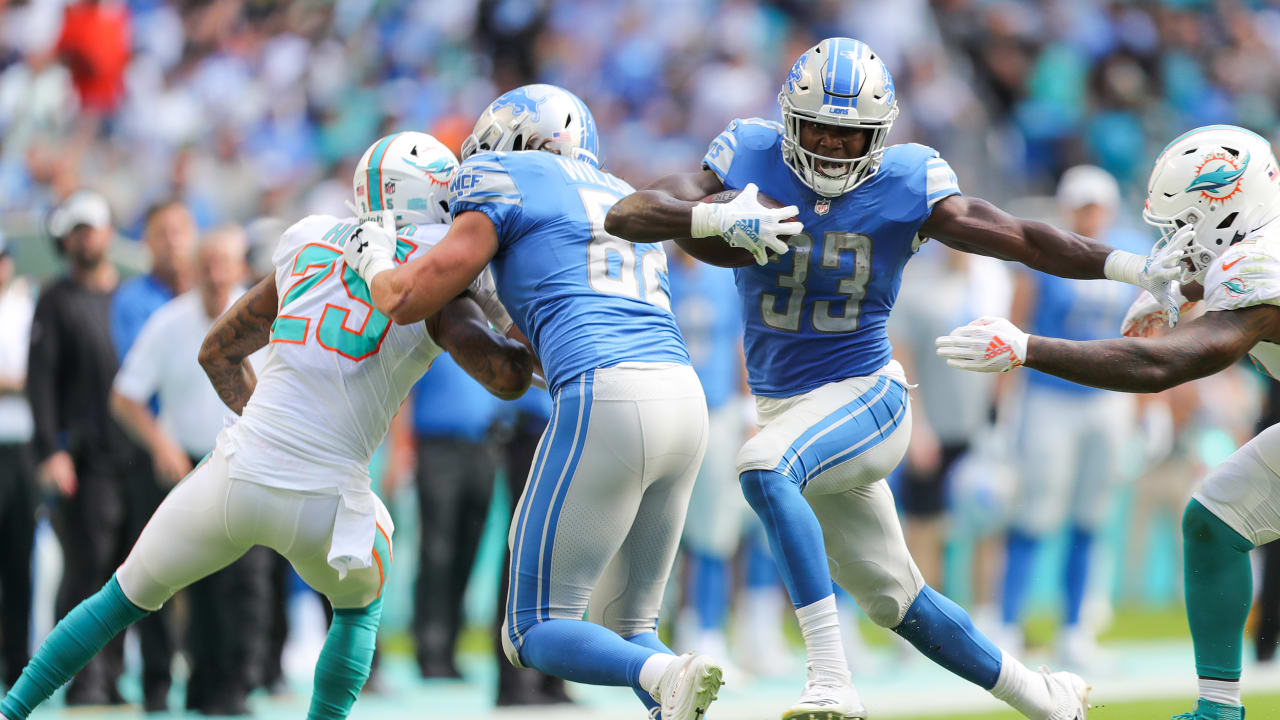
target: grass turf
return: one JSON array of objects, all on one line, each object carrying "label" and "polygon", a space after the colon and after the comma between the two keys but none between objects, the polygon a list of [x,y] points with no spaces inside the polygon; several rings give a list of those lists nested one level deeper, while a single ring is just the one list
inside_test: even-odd
[{"label": "grass turf", "polygon": [[[1191,711],[1191,701],[1185,700],[1154,700],[1111,703],[1094,707],[1089,714],[1090,720],[1165,720],[1173,715]],[[1249,718],[1280,718],[1280,694],[1262,695],[1246,695],[1244,699]],[[1023,716],[1011,710],[992,713],[932,715],[895,717],[894,720],[1020,720]]]}]

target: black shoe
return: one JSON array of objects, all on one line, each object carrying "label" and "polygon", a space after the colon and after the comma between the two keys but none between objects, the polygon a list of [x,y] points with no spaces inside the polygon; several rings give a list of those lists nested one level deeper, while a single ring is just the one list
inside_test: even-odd
[{"label": "black shoe", "polygon": [[144,692],[144,697],[143,708],[145,713],[168,713],[168,687],[163,688],[158,688],[149,689]]},{"label": "black shoe", "polygon": [[575,702],[568,694],[565,688],[564,682],[558,678],[549,678],[549,680],[555,680],[555,682],[549,682],[545,683],[541,690],[541,695],[545,700],[543,704],[571,704]]},{"label": "black shoe", "polygon": [[238,698],[229,700],[221,700],[210,703],[202,707],[194,708],[194,711],[205,716],[247,716],[252,714],[244,698]]},{"label": "black shoe", "polygon": [[103,706],[111,704],[106,688],[97,683],[80,682],[74,683],[68,688],[65,698],[65,703],[68,707],[75,706]]}]

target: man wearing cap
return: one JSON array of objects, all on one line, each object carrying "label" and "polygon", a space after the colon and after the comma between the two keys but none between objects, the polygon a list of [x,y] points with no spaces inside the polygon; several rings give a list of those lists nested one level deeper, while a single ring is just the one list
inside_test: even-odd
[{"label": "man wearing cap", "polygon": [[23,278],[14,278],[15,266],[4,237],[0,232],[0,544],[6,551],[0,554],[0,656],[4,665],[0,682],[12,686],[29,658],[28,653],[31,583],[30,563],[35,527],[36,487],[30,448],[32,417],[24,394],[27,363],[27,350],[34,307],[34,287]]},{"label": "man wearing cap", "polygon": [[[126,516],[119,472],[119,449],[127,445],[127,437],[110,416],[107,397],[118,366],[109,331],[111,298],[118,284],[118,273],[106,255],[113,238],[110,210],[105,199],[94,191],[80,190],[69,196],[50,216],[49,230],[67,263],[67,273],[53,281],[40,295],[32,324],[26,389],[34,420],[33,449],[40,479],[59,496],[53,521],[64,552],[64,573],[56,604],[57,615],[62,616],[104,584],[123,557],[121,524]],[[123,703],[111,674],[110,652],[97,656],[74,678],[66,694],[67,705]]]},{"label": "man wearing cap", "polygon": [[[1058,650],[1064,663],[1083,670],[1097,659],[1093,631],[1080,621],[1094,535],[1111,507],[1112,488],[1121,475],[1121,455],[1134,424],[1133,396],[1077,385],[1037,371],[1028,371],[1015,447],[1019,469],[1011,523],[1007,536],[1007,559],[1000,607],[1007,648],[1021,648],[1022,633],[1019,625],[1036,554],[1044,539],[1069,526],[1069,542],[1063,570],[1064,617]],[[1114,337],[1136,292],[1121,284],[1064,279],[1026,270],[1017,278],[1011,317],[1037,334],[1083,340]],[[1100,167],[1084,165],[1067,169],[1060,181],[1057,196],[1059,209],[1073,232],[1096,238],[1117,248],[1139,252],[1150,240],[1111,225],[1121,196],[1115,179]]]}]

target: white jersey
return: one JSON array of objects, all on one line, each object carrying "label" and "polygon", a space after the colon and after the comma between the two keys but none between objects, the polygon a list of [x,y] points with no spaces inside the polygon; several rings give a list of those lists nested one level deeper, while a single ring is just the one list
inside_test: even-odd
[{"label": "white jersey", "polygon": [[[1229,248],[1209,267],[1204,280],[1204,311],[1227,311],[1265,304],[1280,306],[1280,222],[1273,222],[1251,236]],[[1250,357],[1258,367],[1273,378],[1280,379],[1280,345],[1269,342],[1260,342],[1250,352]]]},{"label": "white jersey", "polygon": [[[280,305],[256,388],[238,421],[225,431],[230,476],[286,489],[336,492],[368,490],[368,464],[404,399],[442,349],[432,340],[423,322],[398,326],[372,307],[367,286],[343,261],[342,246],[358,225],[357,219],[316,215],[305,218],[285,231],[272,258]],[[399,264],[421,255],[444,236],[448,225],[408,226],[399,230],[396,260]]]}]

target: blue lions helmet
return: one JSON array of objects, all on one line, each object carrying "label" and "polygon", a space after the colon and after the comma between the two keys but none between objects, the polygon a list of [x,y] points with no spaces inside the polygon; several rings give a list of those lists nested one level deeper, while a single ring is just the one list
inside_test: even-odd
[{"label": "blue lions helmet", "polygon": [[543,150],[582,160],[599,168],[599,138],[594,118],[582,100],[572,93],[560,87],[544,84],[531,84],[511,90],[498,97],[483,111],[472,132],[462,145],[461,156],[464,161],[476,152],[497,151]]},{"label": "blue lions helmet", "polygon": [[[887,67],[865,43],[849,38],[838,37],[823,40],[800,56],[789,73],[778,96],[784,125],[783,152],[786,163],[801,180],[820,195],[835,197],[852,190],[875,173],[879,166],[888,133],[898,113],[894,84]],[[804,149],[799,142],[801,125],[804,121],[867,129],[870,135],[866,153],[861,157],[850,159],[829,158]]]}]

